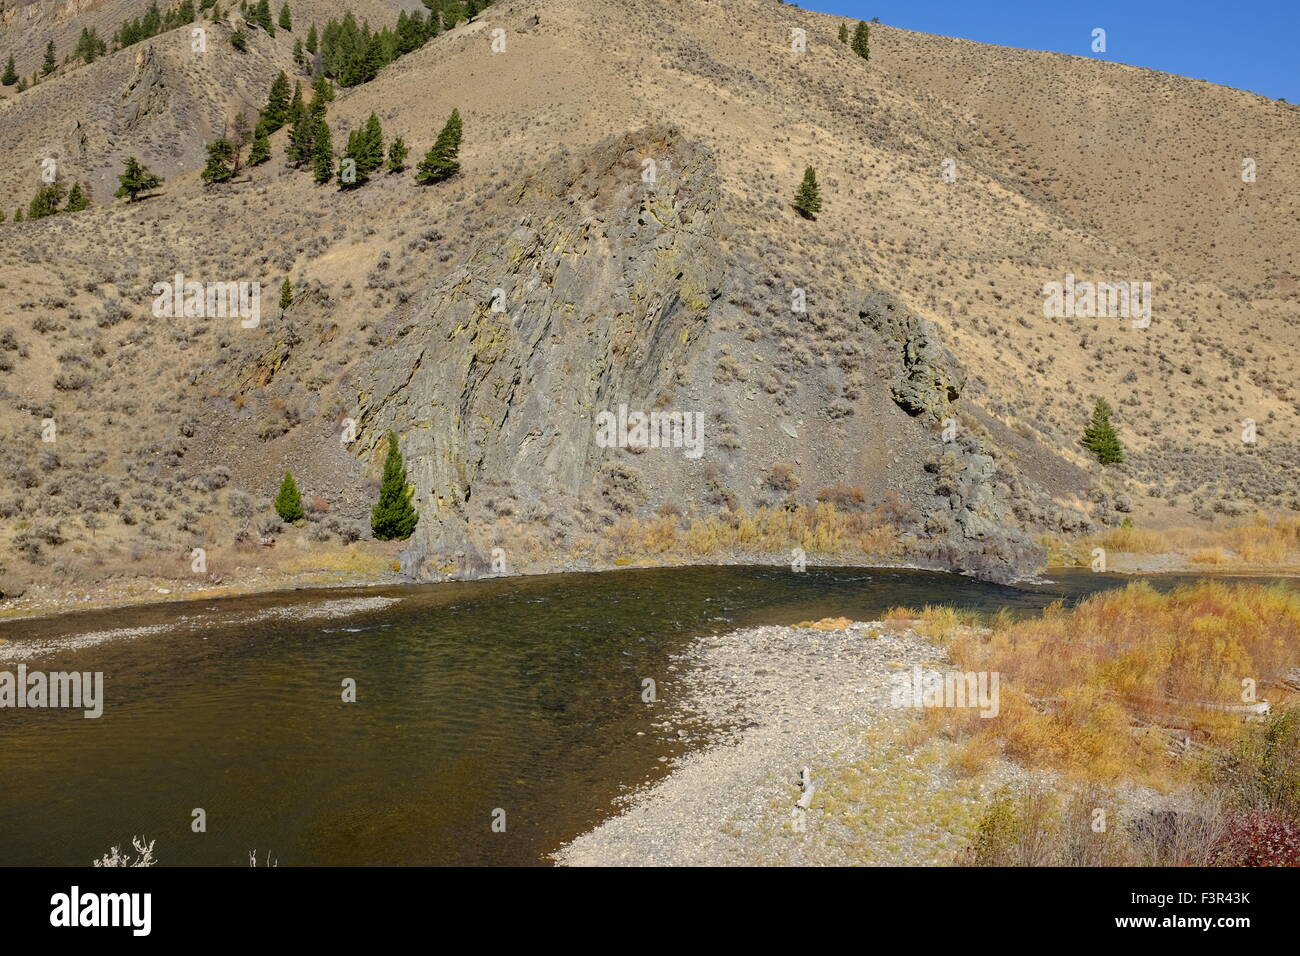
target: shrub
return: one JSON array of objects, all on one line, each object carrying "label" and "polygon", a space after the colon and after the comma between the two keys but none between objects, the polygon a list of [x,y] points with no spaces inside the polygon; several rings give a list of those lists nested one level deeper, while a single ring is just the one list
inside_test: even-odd
[{"label": "shrub", "polygon": [[286,471],[274,503],[275,510],[282,520],[291,523],[303,518],[304,514],[298,489],[291,473]]},{"label": "shrub", "polygon": [[1211,864],[1219,866],[1300,867],[1300,827],[1277,814],[1264,811],[1255,811],[1230,821],[1226,832],[1215,848]]}]

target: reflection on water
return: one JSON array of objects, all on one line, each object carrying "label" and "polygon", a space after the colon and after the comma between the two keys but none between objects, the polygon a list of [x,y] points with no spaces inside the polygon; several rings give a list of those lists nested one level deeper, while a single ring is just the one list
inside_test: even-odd
[{"label": "reflection on water", "polygon": [[[667,660],[699,633],[833,616],[873,618],[889,606],[943,603],[984,610],[1034,611],[1060,596],[1070,601],[1125,580],[1086,572],[1057,573],[1055,583],[1018,589],[920,570],[733,568],[661,569],[515,578],[470,583],[293,593],[155,606],[0,625],[0,636],[18,645],[109,629],[141,629],[140,634],[25,662],[33,669],[105,672],[105,716],[85,721],[78,711],[0,710],[0,864],[82,865],[137,833],[155,840],[160,864],[246,864],[248,850],[271,851],[282,865],[451,864],[538,863],[547,852],[601,819],[620,790],[662,770],[658,757],[673,753],[650,726],[667,712],[675,688]],[[299,616],[322,604],[354,597],[395,597],[399,602],[348,616]],[[656,680],[660,704],[641,703],[641,680]],[[207,833],[191,832],[193,809],[206,810]],[[358,703],[342,703],[342,683],[356,680]],[[491,831],[492,813],[506,812],[506,833]],[[1151,583],[1167,587],[1183,578],[1162,576]]]}]

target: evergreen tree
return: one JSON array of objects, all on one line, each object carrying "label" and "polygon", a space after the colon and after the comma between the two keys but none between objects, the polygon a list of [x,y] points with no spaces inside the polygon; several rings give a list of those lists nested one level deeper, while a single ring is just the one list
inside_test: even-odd
[{"label": "evergreen tree", "polygon": [[1124,458],[1122,443],[1110,420],[1112,410],[1106,401],[1099,398],[1093,410],[1091,423],[1086,427],[1080,444],[1094,453],[1100,463],[1104,465],[1123,462]]},{"label": "evergreen tree", "polygon": [[250,10],[250,20],[273,37],[275,30],[271,12],[269,0],[258,0],[257,4]]},{"label": "evergreen tree", "polygon": [[103,40],[98,36],[96,28],[91,27],[82,29],[76,49],[76,55],[82,59],[86,64],[92,63],[100,56],[104,55],[107,51],[107,47]]},{"label": "evergreen tree", "polygon": [[314,155],[314,136],[316,119],[308,109],[302,108],[297,113],[291,123],[286,154],[288,161],[295,167],[300,167]]},{"label": "evergreen tree", "polygon": [[282,311],[287,309],[292,304],[293,298],[293,290],[291,281],[287,275],[283,282],[280,292],[279,304]]},{"label": "evergreen tree", "polygon": [[31,221],[54,215],[59,212],[67,191],[61,182],[56,182],[40,187],[31,201],[28,208],[27,219]]},{"label": "evergreen tree", "polygon": [[291,523],[302,519],[305,515],[302,507],[300,494],[292,475],[290,472],[286,472],[274,502],[275,509],[282,520]]},{"label": "evergreen tree", "polygon": [[376,538],[382,540],[403,540],[410,537],[418,522],[418,516],[410,500],[406,472],[396,436],[390,432],[388,436],[389,447],[384,466],[379,500],[372,512],[372,529]]},{"label": "evergreen tree", "polygon": [[853,51],[865,60],[869,60],[869,30],[868,26],[865,22],[859,21],[855,30],[851,46]]},{"label": "evergreen tree", "polygon": [[55,71],[57,65],[54,40],[50,39],[47,45],[42,70],[42,75],[48,75]]},{"label": "evergreen tree", "polygon": [[333,178],[334,170],[334,159],[333,155],[330,129],[325,119],[321,118],[315,121],[313,136],[313,151],[312,155],[314,179],[317,184],[326,184]]},{"label": "evergreen tree", "polygon": [[435,184],[446,180],[458,172],[460,168],[457,157],[462,135],[462,124],[458,109],[454,109],[435,142],[417,168],[416,181],[422,184]]},{"label": "evergreen tree", "polygon": [[236,145],[224,137],[216,140],[207,146],[207,163],[201,174],[202,181],[209,184],[228,182],[235,174],[234,166],[237,154]]},{"label": "evergreen tree", "polygon": [[233,31],[229,37],[232,46],[239,51],[243,52],[247,50],[247,36],[240,30]]},{"label": "evergreen tree", "polygon": [[0,83],[6,86],[13,86],[18,82],[19,78],[16,72],[14,57],[10,55],[2,77],[0,75]]},{"label": "evergreen tree", "polygon": [[840,24],[838,32],[838,39],[843,44],[848,44],[848,34],[846,25],[842,23]]},{"label": "evergreen tree", "polygon": [[276,132],[290,120],[290,92],[288,76],[282,70],[273,82],[268,95],[267,103],[260,113],[260,124],[264,125],[268,134]]},{"label": "evergreen tree", "polygon": [[795,208],[804,218],[815,219],[817,213],[821,212],[822,204],[820,190],[816,181],[815,173],[812,167],[807,167],[801,185],[797,191],[794,203]]},{"label": "evergreen tree", "polygon": [[303,49],[301,38],[295,38],[292,54],[295,64],[300,67],[306,65],[306,55]]},{"label": "evergreen tree", "polygon": [[409,149],[402,138],[398,136],[393,140],[388,153],[388,168],[390,172],[400,172],[406,168],[405,161],[409,153]]},{"label": "evergreen tree", "polygon": [[361,155],[358,159],[358,169],[368,175],[381,167],[384,162],[384,148],[382,127],[376,114],[372,112],[358,138],[358,143]]},{"label": "evergreen tree", "polygon": [[259,123],[255,131],[252,144],[247,161],[249,166],[257,166],[270,160],[271,150],[268,133],[263,125]]},{"label": "evergreen tree", "polygon": [[278,26],[286,31],[292,32],[292,17],[289,6],[286,2],[280,9]]},{"label": "evergreen tree", "polygon": [[318,35],[316,25],[313,23],[309,30],[305,43],[306,51],[314,55],[318,49]]},{"label": "evergreen tree", "polygon": [[315,80],[313,87],[313,109],[318,101],[321,105],[321,111],[323,116],[324,105],[334,100],[335,96],[333,84],[328,76],[323,74]]},{"label": "evergreen tree", "polygon": [[20,223],[24,221],[23,211],[20,206],[15,212],[13,221],[16,223]]},{"label": "evergreen tree", "polygon": [[127,196],[132,203],[139,198],[140,194],[145,193],[157,188],[164,182],[162,178],[153,173],[133,156],[128,158],[123,174],[119,175],[119,189],[115,192],[115,196],[120,197]]},{"label": "evergreen tree", "polygon": [[74,182],[68,196],[65,212],[74,212],[81,211],[89,207],[91,203],[88,186],[84,191],[81,182]]}]

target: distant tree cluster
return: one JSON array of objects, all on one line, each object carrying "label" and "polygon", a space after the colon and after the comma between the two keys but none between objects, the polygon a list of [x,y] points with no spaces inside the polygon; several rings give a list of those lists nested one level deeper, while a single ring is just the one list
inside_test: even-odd
[{"label": "distant tree cluster", "polygon": [[[29,221],[43,218],[60,213],[82,211],[91,205],[89,184],[74,182],[70,190],[62,181],[56,181],[39,187],[27,207],[25,219]],[[22,207],[15,211],[14,222],[25,221]]]},{"label": "distant tree cluster", "polygon": [[[240,10],[246,22],[265,31],[269,36],[274,36],[276,29],[269,0],[257,0],[253,4],[246,0],[241,0]],[[279,26],[287,31],[292,31],[292,16],[287,3],[280,9]]]},{"label": "distant tree cluster", "polygon": [[160,12],[156,0],[142,17],[126,21],[119,28],[114,37],[114,42],[117,48],[122,49],[163,32],[194,22],[196,15],[193,0],[183,0],[174,8],[168,10],[165,14]]},{"label": "distant tree cluster", "polygon": [[[409,538],[418,524],[418,514],[411,501],[412,492],[396,436],[390,432],[387,437],[388,444],[378,501],[372,510],[371,523],[374,536],[380,540],[403,540]],[[273,502],[274,509],[283,521],[291,523],[301,521],[305,516],[299,489],[291,472],[286,471]]]},{"label": "distant tree cluster", "polygon": [[96,28],[92,27],[82,29],[75,52],[75,55],[88,64],[92,63],[99,57],[104,55],[107,51],[107,45],[103,39],[99,37]]}]

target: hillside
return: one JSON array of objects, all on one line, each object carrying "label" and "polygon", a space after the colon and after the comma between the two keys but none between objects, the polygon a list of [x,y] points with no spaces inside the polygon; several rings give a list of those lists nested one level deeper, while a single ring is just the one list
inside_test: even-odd
[{"label": "hillside", "polygon": [[[465,119],[460,174],[437,186],[419,187],[408,169],[345,192],[283,162],[287,129],[272,136],[273,159],[218,187],[200,182],[205,145],[239,112],[257,109],[278,70],[295,73],[289,36],[252,33],[248,51],[194,63],[180,30],[160,35],[1,99],[0,209],[24,207],[38,184],[39,157],[54,152],[66,177],[93,184],[91,210],[0,227],[0,364],[4,565],[11,580],[49,583],[189,573],[191,547],[207,547],[212,568],[273,564],[367,538],[386,432],[399,435],[422,518],[400,567],[415,578],[481,573],[498,546],[515,570],[770,551],[779,559],[808,536],[743,533],[757,512],[835,504],[847,521],[813,535],[826,555],[865,553],[1011,578],[1041,566],[1040,534],[1082,534],[1122,520],[1157,527],[1299,508],[1296,367],[1300,309],[1296,108],[1242,92],[1116,64],[981,45],[873,25],[869,63],[835,38],[842,20],[762,0],[502,0],[338,95],[327,111],[336,152],[372,112],[420,158],[455,106]],[[593,415],[620,406],[703,414],[705,451],[606,449],[591,441]],[[179,272],[198,281],[261,282],[264,313],[253,330],[227,318],[155,319],[152,287]],[[1044,285],[1065,279],[1151,283],[1151,318],[1044,318]],[[1077,443],[1097,397],[1113,405],[1129,460],[1103,470]],[[285,469],[319,505],[306,531],[278,528],[269,505]],[[141,203],[110,200],[124,157],[136,154],[168,181]],[[13,49],[29,74],[42,52],[20,16],[0,28],[0,58]],[[790,201],[807,166],[815,167],[826,205],[815,221],[798,216]],[[380,5],[294,5],[297,25],[351,10],[382,25]],[[104,24],[139,13],[135,3],[91,5]],[[286,276],[298,294],[283,316],[274,301]],[[42,13],[68,25],[81,21],[57,4]],[[807,52],[791,51],[791,29],[807,30]],[[1241,181],[1242,157],[1257,160],[1257,181]],[[57,421],[57,443],[41,442],[42,421]],[[1257,441],[1240,440],[1244,418],[1257,422]],[[338,440],[348,418],[359,426],[355,442]],[[506,51],[492,53],[493,30],[505,30]]]}]

